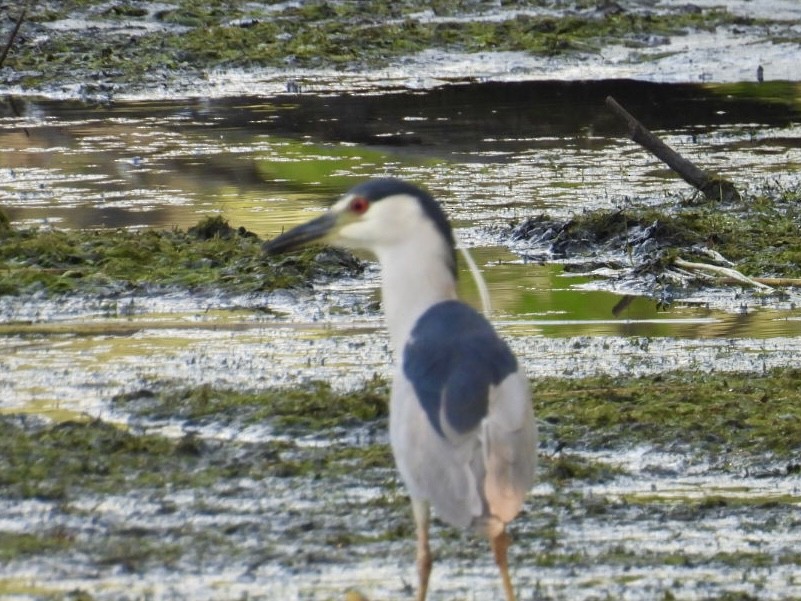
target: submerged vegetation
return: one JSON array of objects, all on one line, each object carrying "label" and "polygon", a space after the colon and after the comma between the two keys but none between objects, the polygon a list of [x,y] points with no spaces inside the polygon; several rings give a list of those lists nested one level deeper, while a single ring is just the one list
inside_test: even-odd
[{"label": "submerged vegetation", "polygon": [[[657,207],[629,207],[613,211],[605,210],[584,213],[566,221],[556,221],[544,214],[529,218],[510,227],[506,233],[512,240],[530,243],[530,253],[545,252],[581,264],[589,259],[624,268],[632,268],[634,278],[640,278],[647,272],[661,277],[677,258],[699,260],[733,268],[751,278],[785,278],[791,283],[801,277],[801,189],[778,189],[739,199],[730,203],[709,202]],[[701,283],[710,284],[710,278]]]},{"label": "submerged vegetation", "polygon": [[350,254],[331,249],[310,248],[286,257],[270,258],[261,252],[262,241],[243,228],[235,229],[220,217],[209,217],[187,230],[82,230],[0,229],[0,295],[42,292],[52,294],[76,292],[106,296],[137,289],[157,287],[177,287],[191,291],[216,290],[235,292],[263,292],[282,288],[303,287],[316,278],[357,273],[363,265]]},{"label": "submerged vegetation", "polygon": [[[578,3],[578,11],[565,11],[560,2],[521,0],[503,3],[501,18],[488,18],[488,9],[471,2],[441,0],[434,3],[412,0],[400,3],[368,2],[326,2],[280,3],[269,7],[238,0],[211,3],[183,0],[167,5],[155,5],[89,0],[84,2],[54,1],[32,5],[22,32],[6,62],[25,86],[74,80],[76,64],[80,64],[84,82],[136,83],[143,79],[169,79],[171,75],[194,73],[217,67],[318,67],[359,68],[382,66],[399,57],[430,49],[467,52],[515,50],[550,56],[574,51],[597,51],[602,45],[617,43],[639,48],[665,36],[679,35],[690,29],[714,30],[718,26],[766,26],[770,23],[737,17],[721,9],[628,10],[614,4],[607,10],[595,3]],[[67,17],[86,20],[86,28],[103,22],[108,28],[88,37],[82,27],[57,29],[50,25]]]},{"label": "submerged vegetation", "polygon": [[[594,450],[623,448],[643,444],[666,448],[686,444],[700,454],[728,451],[755,456],[770,453],[777,457],[789,457],[801,450],[797,444],[801,437],[801,372],[794,369],[778,369],[762,374],[681,372],[623,378],[596,376],[568,380],[556,377],[539,379],[533,383],[534,409],[543,423],[543,437],[547,444]],[[210,420],[239,425],[268,424],[278,432],[317,433],[379,420],[378,425],[383,429],[387,411],[387,385],[382,379],[375,379],[353,392],[335,392],[328,384],[317,382],[291,389],[274,389],[252,392],[213,389],[207,386],[194,389],[145,390],[117,397],[114,405],[144,421],[178,419],[197,424]]]}]

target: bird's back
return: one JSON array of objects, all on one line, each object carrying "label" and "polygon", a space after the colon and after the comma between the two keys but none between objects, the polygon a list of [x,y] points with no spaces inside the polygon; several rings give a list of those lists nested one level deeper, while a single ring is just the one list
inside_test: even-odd
[{"label": "bird's back", "polygon": [[463,527],[493,517],[507,523],[518,513],[525,495],[533,483],[536,460],[536,434],[528,384],[507,344],[500,338],[486,319],[472,308],[458,301],[444,301],[429,308],[418,320],[405,347],[393,389],[391,413],[391,437],[398,467],[413,497],[430,501],[441,518],[454,525]]}]

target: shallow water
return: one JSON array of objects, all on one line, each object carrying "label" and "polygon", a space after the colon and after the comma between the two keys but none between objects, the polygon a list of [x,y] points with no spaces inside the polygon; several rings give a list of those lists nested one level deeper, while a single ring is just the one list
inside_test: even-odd
[{"label": "shallow water", "polygon": [[[715,340],[725,351],[731,339],[750,346],[773,345],[786,361],[801,331],[801,300],[792,289],[784,297],[756,296],[731,288],[661,308],[654,298],[638,297],[618,314],[612,312],[623,294],[589,275],[563,273],[559,264],[543,265],[521,261],[525,246],[502,247],[498,226],[542,212],[563,218],[590,209],[673,203],[689,196],[688,187],[624,137],[623,131],[602,105],[610,93],[685,155],[734,179],[743,189],[766,178],[772,185],[797,186],[801,151],[797,84],[776,82],[761,85],[663,85],[622,80],[593,82],[466,83],[425,90],[362,94],[292,95],[169,102],[135,102],[106,106],[41,100],[5,100],[0,125],[0,203],[18,226],[93,228],[185,227],[214,212],[267,238],[318,213],[338,194],[355,182],[376,175],[400,176],[424,183],[442,201],[461,239],[481,265],[493,299],[493,319],[529,359],[529,372],[586,373],[587,368],[548,363],[548,356],[568,355],[574,337],[631,341],[634,348],[642,337],[692,353],[693,340]],[[378,273],[373,267],[360,279],[328,284],[300,302],[291,293],[249,298],[223,295],[143,294],[107,301],[76,298],[0,299],[2,325],[4,410],[48,406],[100,412],[106,395],[175,373],[196,381],[252,386],[323,377],[345,385],[375,372],[386,373],[388,362],[379,314],[372,308],[377,297]],[[475,287],[465,272],[461,279],[462,294],[477,304]],[[612,370],[614,362],[583,359],[586,364]],[[656,360],[643,353],[639,368],[648,372]],[[731,368],[758,368],[749,355]],[[284,316],[273,320],[257,310],[266,306]],[[341,333],[342,345],[330,343],[330,327]],[[308,359],[310,352],[327,358],[327,366]],[[338,367],[356,365],[344,379]],[[362,343],[373,349],[365,362]],[[227,369],[223,361],[235,361],[237,370]],[[85,399],[73,407],[67,399]]]},{"label": "shallow water", "polygon": [[[266,237],[319,213],[334,196],[365,176],[394,175],[425,183],[441,201],[483,270],[493,297],[493,318],[531,376],[654,373],[675,369],[760,371],[794,363],[801,349],[801,311],[796,294],[761,298],[733,289],[659,310],[655,299],[638,297],[619,315],[612,314],[622,295],[586,275],[565,274],[560,264],[527,264],[500,240],[498,225],[544,211],[561,218],[589,209],[675,202],[689,195],[688,188],[625,138],[602,104],[611,93],[680,151],[748,187],[753,180],[796,186],[801,155],[798,86],[777,82],[769,87],[674,86],[620,82],[463,84],[410,92],[230,98],[210,101],[143,102],[106,106],[31,100],[6,101],[0,121],[0,203],[17,225],[76,228],[189,226],[213,212]],[[354,585],[373,598],[403,598],[414,579],[411,538],[338,546],[327,541],[348,529],[367,539],[409,519],[408,510],[380,504],[399,496],[395,473],[357,474],[334,482],[303,479],[242,480],[225,488],[153,495],[146,491],[102,498],[82,494],[66,506],[47,501],[1,502],[0,530],[50,531],[61,528],[102,545],[112,560],[100,566],[69,553],[6,565],[0,591],[32,588],[23,598],[76,589],[89,589],[96,598],[147,597],[160,599],[337,598]],[[282,292],[258,296],[171,293],[134,295],[109,301],[77,298],[0,298],[0,412],[29,412],[61,421],[87,415],[140,427],[110,402],[113,395],[167,384],[259,388],[325,378],[341,389],[357,386],[374,374],[388,376],[391,358],[376,301],[379,274],[373,266],[362,278],[319,285],[313,293]],[[796,575],[798,477],[748,477],[747,470],[692,462],[690,453],[637,450],[588,457],[623,469],[623,474],[601,483],[535,487],[523,519],[516,521],[515,579],[527,599],[653,599],[673,590],[682,599],[704,599],[727,590],[775,600],[801,594]],[[431,598],[481,599],[501,593],[483,543],[435,526],[440,555]],[[191,550],[176,563],[128,570],[114,562],[116,546],[129,547],[132,531],[143,544],[178,543]],[[259,443],[271,438],[269,430],[232,430],[213,423],[192,426],[202,438]],[[184,423],[146,424],[146,428],[181,437]],[[462,292],[477,304],[474,286],[463,273]],[[732,500],[726,508],[702,503],[719,495]],[[547,565],[548,552],[571,558]],[[337,443],[310,439],[308,445]]]},{"label": "shallow water", "polygon": [[[0,202],[17,226],[74,227],[186,227],[212,212],[267,238],[318,213],[341,191],[367,176],[396,175],[424,183],[443,203],[457,231],[482,268],[493,299],[493,319],[531,361],[529,371],[585,374],[587,368],[548,363],[548,357],[568,355],[573,337],[619,340],[655,339],[656,345],[692,349],[691,340],[717,340],[724,350],[732,338],[751,346],[774,345],[789,352],[801,330],[801,304],[792,290],[784,297],[755,297],[733,288],[663,308],[654,299],[638,297],[619,313],[612,312],[622,297],[608,283],[587,275],[563,273],[560,266],[525,263],[515,251],[526,253],[524,246],[500,246],[499,226],[543,211],[562,218],[590,209],[673,203],[689,195],[688,187],[628,140],[602,103],[610,93],[684,154],[724,173],[745,188],[768,177],[772,185],[796,186],[801,144],[796,84],[664,85],[624,81],[460,84],[426,90],[364,94],[294,95],[101,105],[35,100],[5,100],[0,126]],[[48,406],[100,412],[106,395],[175,373],[196,381],[254,386],[323,377],[345,385],[387,370],[388,358],[379,315],[371,308],[377,298],[378,272],[373,267],[360,279],[328,284],[300,302],[292,293],[249,298],[223,295],[141,294],[109,301],[75,298],[0,299],[0,319],[3,325],[4,410]],[[465,272],[461,279],[462,294],[477,304],[476,288]],[[651,371],[656,363],[647,352],[629,368]],[[270,319],[258,310],[266,306],[284,316]],[[587,365],[613,370],[612,362],[586,361]],[[747,358],[731,368],[755,367]],[[226,369],[225,361],[235,361],[237,370]],[[328,364],[310,358],[316,351]],[[353,365],[346,378],[339,368]],[[541,347],[567,349],[540,353]],[[372,349],[364,361],[363,344]],[[85,399],[74,407],[68,399]]]},{"label": "shallow water", "polygon": [[780,82],[726,86],[661,85],[624,81],[460,84],[425,91],[376,94],[288,95],[269,98],[228,98],[220,100],[115,104],[109,107],[65,102],[24,100],[6,101],[0,124],[0,201],[17,223],[47,223],[63,227],[98,227],[183,226],[195,223],[201,213],[215,212],[264,236],[303,220],[357,180],[383,174],[407,177],[428,186],[471,241],[471,227],[516,219],[544,210],[559,216],[601,207],[618,207],[630,202],[660,203],[690,192],[685,184],[625,138],[624,131],[603,105],[610,93],[681,152],[745,187],[769,173],[778,184],[796,184],[801,141],[797,84]]}]

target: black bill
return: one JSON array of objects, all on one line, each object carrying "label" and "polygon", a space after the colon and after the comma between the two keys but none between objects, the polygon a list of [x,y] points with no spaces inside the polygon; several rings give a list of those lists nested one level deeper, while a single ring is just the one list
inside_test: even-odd
[{"label": "black bill", "polygon": [[265,243],[262,248],[267,254],[277,254],[292,250],[319,240],[325,237],[333,228],[337,220],[334,213],[328,212],[321,216],[306,223],[292,229]]}]

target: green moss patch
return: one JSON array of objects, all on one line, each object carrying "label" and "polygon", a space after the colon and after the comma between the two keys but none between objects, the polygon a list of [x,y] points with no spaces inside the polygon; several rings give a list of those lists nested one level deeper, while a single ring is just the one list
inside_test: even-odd
[{"label": "green moss patch", "polygon": [[177,388],[167,387],[159,391],[143,390],[116,397],[113,401],[120,409],[151,420],[176,418],[190,421],[213,420],[229,423],[236,422],[244,425],[268,422],[280,431],[291,429],[315,432],[336,427],[352,426],[367,421],[385,418],[388,414],[388,384],[377,377],[359,389],[349,392],[337,392],[327,383],[318,381],[293,388],[278,388],[252,392],[220,389],[204,386],[196,388]]},{"label": "green moss patch", "polygon": [[[523,0],[503,3],[510,16],[504,19],[485,19],[475,3],[446,0],[434,3],[412,0],[398,4],[377,1],[285,3],[268,10],[243,0],[208,2],[180,0],[153,12],[141,3],[55,2],[31,6],[23,33],[40,35],[20,35],[7,60],[7,66],[22,73],[28,85],[74,80],[78,64],[84,81],[127,82],[169,78],[177,73],[187,74],[221,66],[283,66],[360,68],[382,66],[399,57],[431,48],[467,52],[513,50],[553,56],[574,50],[593,51],[612,42],[638,47],[647,36],[679,35],[691,29],[713,30],[724,25],[750,26],[770,23],[737,17],[719,9],[644,11],[613,10],[578,13],[566,10],[561,16],[514,14],[513,9],[530,9],[533,3]],[[84,31],[53,31],[40,25],[68,17],[95,22],[102,21],[136,27],[137,23],[156,20],[165,30],[130,36],[117,33],[86,35]],[[443,20],[420,19],[420,14],[431,10]]]},{"label": "green moss patch", "polygon": [[[244,28],[240,24],[218,23],[207,28],[195,28],[177,44],[193,64],[234,64],[283,66],[289,62],[303,67],[342,65],[382,66],[394,58],[432,48],[461,52],[498,51],[523,51],[536,54],[553,55],[575,50],[594,49],[610,42],[635,41],[639,36],[680,34],[690,28],[713,29],[717,26],[742,21],[720,10],[666,14],[610,14],[594,16],[565,15],[561,17],[520,15],[502,20],[481,20],[427,21],[414,18],[414,13],[428,8],[427,3],[407,3],[401,8],[388,8],[385,2],[362,3],[311,3],[288,8],[273,19],[256,21]],[[458,3],[443,3],[440,14],[464,15],[468,8]]]},{"label": "green moss patch", "polygon": [[587,256],[606,253],[619,256],[620,267],[635,267],[638,272],[649,271],[657,272],[670,265],[675,257],[710,262],[710,256],[698,252],[700,247],[719,253],[734,264],[735,269],[750,277],[801,278],[801,188],[773,190],[726,204],[715,202],[698,204],[691,202],[656,208],[649,207],[594,211],[580,214],[566,221],[553,220],[546,215],[538,215],[511,226],[508,235],[514,240],[531,240],[535,246],[543,247],[559,256],[580,259]]},{"label": "green moss patch", "polygon": [[[653,376],[627,377],[596,376],[577,379],[540,378],[532,382],[535,413],[543,423],[542,436],[546,443],[586,449],[620,449],[645,443],[664,448],[687,445],[699,453],[715,453],[729,449],[745,454],[790,457],[801,449],[801,372],[793,369],[778,369],[763,374],[741,373],[704,373],[684,371]],[[206,386],[195,389],[165,389],[159,392],[143,391],[115,398],[116,407],[146,420],[177,418],[192,421],[210,420],[243,424],[269,424],[276,432],[315,433],[372,422],[384,429],[388,408],[388,385],[378,378],[351,392],[336,392],[324,383],[314,383],[296,388],[246,392],[214,389]],[[603,480],[613,474],[583,464],[575,457],[567,456],[553,461],[554,477]]]},{"label": "green moss patch", "polygon": [[[388,446],[367,441],[359,446],[333,441],[326,445],[301,446],[290,439],[267,437],[264,443],[220,442],[207,440],[190,433],[178,439],[129,429],[98,420],[49,423],[22,416],[0,416],[0,495],[9,498],[38,498],[64,501],[86,494],[121,494],[139,490],[160,491],[209,487],[223,482],[243,478],[344,476],[355,470],[388,470],[393,465]],[[265,424],[280,434],[325,435],[334,429],[374,422],[385,429],[387,409],[385,384],[375,380],[354,393],[334,393],[327,385],[315,384],[295,390],[271,390],[252,394],[201,387],[195,390],[172,390],[156,394],[144,392],[117,397],[114,401],[118,408],[154,419],[184,420],[188,430],[201,421],[241,425]]]},{"label": "green moss patch", "polygon": [[577,445],[592,448],[616,447],[635,444],[651,444],[661,447],[687,446],[697,453],[716,453],[724,451],[758,455],[767,453],[789,458],[801,451],[801,372],[793,369],[778,369],[762,375],[733,373],[705,373],[683,372],[628,378],[593,377],[574,380],[548,378],[534,382],[535,409],[539,417],[550,425],[546,430],[557,440],[569,446]]},{"label": "green moss patch", "polygon": [[[123,493],[127,490],[152,487],[189,486],[213,480],[223,466],[205,465],[191,439],[172,440],[154,435],[138,435],[102,421],[70,422],[46,425],[6,416],[0,419],[0,490],[5,497],[65,500],[78,494],[95,493]],[[249,468],[244,464],[227,466],[245,473]]]},{"label": "green moss patch", "polygon": [[362,264],[348,253],[331,249],[310,248],[288,256],[273,258],[263,255],[259,238],[243,228],[235,229],[220,217],[212,217],[187,230],[106,230],[90,231],[28,230],[0,229],[0,294],[19,294],[43,291],[49,294],[76,292],[87,294],[111,294],[150,287],[169,286],[194,291],[207,289],[237,292],[258,292],[306,286],[315,278],[358,273],[362,268]]},{"label": "green moss patch", "polygon": [[71,546],[70,538],[63,531],[56,530],[45,533],[22,533],[0,532],[0,562],[4,562],[21,557],[32,555],[51,553],[61,551]]},{"label": "green moss patch", "polygon": [[[63,422],[55,424],[44,424],[13,416],[0,416],[0,497],[19,499],[37,498],[67,502],[86,495],[125,494],[138,491],[156,494],[183,489],[207,488],[242,479],[345,476],[356,470],[389,470],[393,464],[389,448],[380,444],[350,445],[339,442],[324,446],[301,446],[289,440],[268,440],[262,443],[212,442],[189,434],[177,439],[159,435],[133,432],[100,420]],[[28,546],[37,547],[52,542],[31,540]]]}]

